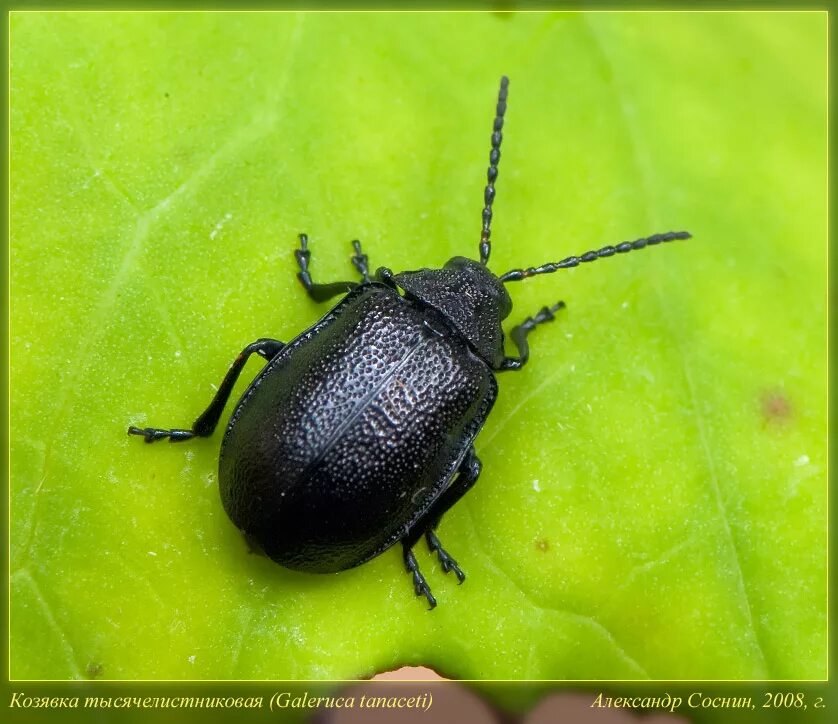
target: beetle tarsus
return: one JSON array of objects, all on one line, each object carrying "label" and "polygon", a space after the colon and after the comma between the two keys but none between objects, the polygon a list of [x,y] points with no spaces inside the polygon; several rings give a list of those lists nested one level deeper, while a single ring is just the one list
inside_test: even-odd
[{"label": "beetle tarsus", "polygon": [[352,264],[362,277],[362,281],[365,283],[371,281],[369,274],[368,260],[368,256],[362,252],[361,244],[359,240],[352,240],[352,245],[355,253],[352,257]]},{"label": "beetle tarsus", "polygon": [[177,429],[139,428],[131,425],[128,429],[128,435],[136,435],[143,436],[146,443],[150,443],[167,438],[172,442],[178,442],[188,440],[196,435],[191,430]]},{"label": "beetle tarsus", "polygon": [[460,585],[464,582],[466,575],[459,566],[457,562],[443,547],[439,539],[433,531],[429,530],[425,534],[428,545],[431,551],[436,553],[439,559],[443,572],[448,573],[454,571]]},{"label": "beetle tarsus", "polygon": [[414,589],[416,596],[425,596],[429,604],[429,609],[435,608],[437,603],[424,577],[419,570],[418,564],[412,550],[406,546],[404,548],[404,560],[407,571],[412,574]]}]

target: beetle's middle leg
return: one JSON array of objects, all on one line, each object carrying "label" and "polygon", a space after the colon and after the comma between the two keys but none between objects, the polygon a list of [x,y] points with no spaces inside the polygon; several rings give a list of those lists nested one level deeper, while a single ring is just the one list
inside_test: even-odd
[{"label": "beetle's middle leg", "polygon": [[[297,275],[304,287],[310,298],[317,302],[324,302],[336,296],[347,293],[358,286],[357,282],[350,281],[327,283],[313,283],[309,270],[310,258],[311,254],[308,248],[308,238],[305,233],[299,234],[300,248],[295,250],[295,257],[300,270]],[[353,245],[357,243],[356,250],[356,255],[353,259],[353,263],[363,274],[361,263],[366,264],[366,256],[360,253],[360,242],[353,242]]]},{"label": "beetle's middle leg", "polygon": [[526,364],[529,358],[529,347],[527,339],[528,334],[540,324],[555,320],[554,313],[566,306],[564,301],[560,301],[551,307],[544,307],[533,317],[529,317],[521,324],[513,328],[510,333],[510,337],[520,353],[518,357],[505,357],[497,369],[498,371],[519,370]]},{"label": "beetle's middle leg", "polygon": [[191,429],[170,429],[129,427],[128,434],[143,436],[148,443],[167,438],[172,442],[177,442],[187,440],[197,436],[206,438],[212,434],[217,425],[224,407],[241,372],[251,354],[255,353],[270,361],[286,344],[274,339],[262,338],[244,348],[234,361],[224,378],[208,408],[196,419]]},{"label": "beetle's middle leg", "polygon": [[[472,446],[461,463],[457,474],[449,486],[414,525],[403,542],[406,568],[414,575],[414,585],[417,595],[426,595],[433,609],[436,603],[424,578],[418,570],[418,565],[411,551],[414,544],[424,535],[431,551],[436,553],[439,558],[442,569],[446,573],[453,571],[461,584],[465,579],[465,575],[455,560],[443,547],[434,531],[441,519],[442,515],[461,499],[477,480],[483,467]],[[411,561],[407,560],[410,553]]]}]

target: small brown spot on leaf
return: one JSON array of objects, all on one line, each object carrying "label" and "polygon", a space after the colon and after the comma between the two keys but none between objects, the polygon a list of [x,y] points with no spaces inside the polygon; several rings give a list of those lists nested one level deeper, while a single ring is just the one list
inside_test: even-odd
[{"label": "small brown spot on leaf", "polygon": [[95,662],[89,662],[86,668],[86,673],[89,679],[96,679],[101,675],[103,671],[103,667],[101,663]]},{"label": "small brown spot on leaf", "polygon": [[786,422],[792,417],[793,411],[791,403],[784,391],[777,389],[773,389],[764,392],[761,397],[761,409],[764,422],[770,424],[780,424]]},{"label": "small brown spot on leaf", "polygon": [[547,552],[550,547],[549,541],[546,539],[539,539],[535,544],[536,549],[541,552]]}]

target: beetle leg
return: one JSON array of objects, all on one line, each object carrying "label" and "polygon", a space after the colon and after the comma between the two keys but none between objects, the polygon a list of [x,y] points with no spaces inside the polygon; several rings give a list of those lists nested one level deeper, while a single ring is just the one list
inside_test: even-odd
[{"label": "beetle leg", "polygon": [[350,281],[321,284],[313,282],[308,268],[310,261],[310,252],[308,248],[308,236],[302,232],[299,236],[300,248],[295,251],[295,257],[300,270],[297,275],[311,299],[317,302],[324,302],[335,296],[346,293],[358,286],[357,282]]},{"label": "beetle leg", "polygon": [[425,533],[426,540],[431,551],[438,555],[443,572],[448,573],[452,571],[454,572],[460,584],[464,581],[466,577],[464,572],[460,569],[456,561],[442,546],[442,545],[432,528]]},{"label": "beetle leg", "polygon": [[376,271],[374,275],[375,280],[388,286],[394,289],[397,289],[397,285],[393,279],[394,274],[393,274],[392,270],[386,267],[379,267]]},{"label": "beetle leg", "polygon": [[510,337],[520,353],[518,357],[505,357],[496,371],[519,370],[526,364],[529,358],[529,346],[527,340],[528,334],[538,325],[555,319],[554,313],[565,307],[565,303],[561,301],[551,307],[543,307],[535,317],[529,317],[521,324],[513,328],[510,333]]},{"label": "beetle leg", "polygon": [[411,548],[406,541],[403,541],[403,554],[405,566],[408,572],[412,573],[414,589],[417,596],[425,595],[429,603],[429,608],[433,609],[437,604],[436,600],[432,594],[430,589],[424,577],[419,570],[418,564]]},{"label": "beetle leg", "polygon": [[369,282],[370,280],[368,264],[368,256],[362,252],[361,245],[359,240],[354,240],[352,243],[355,253],[352,258],[353,265],[361,275],[364,283]]},{"label": "beetle leg", "polygon": [[184,441],[196,436],[207,437],[211,435],[216,427],[223,409],[244,366],[251,354],[256,353],[269,361],[286,345],[278,340],[263,338],[245,347],[233,363],[224,378],[208,408],[198,417],[190,430],[178,429],[140,428],[132,426],[128,428],[128,434],[143,436],[148,443],[167,438],[172,442]]},{"label": "beetle leg", "polygon": [[416,523],[402,542],[407,548],[411,548],[424,534],[430,550],[438,555],[443,572],[447,573],[453,571],[461,584],[465,579],[465,574],[460,568],[455,559],[444,549],[434,531],[438,525],[443,514],[462,498],[477,480],[482,469],[482,464],[471,446],[461,463],[456,475],[449,486]]}]

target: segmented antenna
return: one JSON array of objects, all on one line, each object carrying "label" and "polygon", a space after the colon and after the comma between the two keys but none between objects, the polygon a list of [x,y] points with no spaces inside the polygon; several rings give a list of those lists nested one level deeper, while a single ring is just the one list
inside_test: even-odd
[{"label": "segmented antenna", "polygon": [[508,77],[502,75],[499,92],[491,139],[490,163],[487,173],[487,184],[484,191],[484,201],[485,205],[482,214],[483,226],[479,248],[481,264],[486,265],[489,259],[491,249],[490,236],[491,232],[492,206],[495,195],[495,189],[494,184],[498,175],[498,165],[500,158],[500,148],[502,140],[502,133],[509,81]]},{"label": "segmented antenna", "polygon": [[606,246],[598,250],[586,252],[580,256],[574,256],[568,257],[558,262],[548,263],[538,267],[532,267],[512,270],[498,277],[501,282],[517,281],[540,274],[552,273],[559,270],[577,266],[582,263],[594,261],[598,259],[645,248],[645,247],[675,240],[682,240],[691,238],[691,233],[684,231],[656,234],[646,238],[623,242],[614,246]]}]

